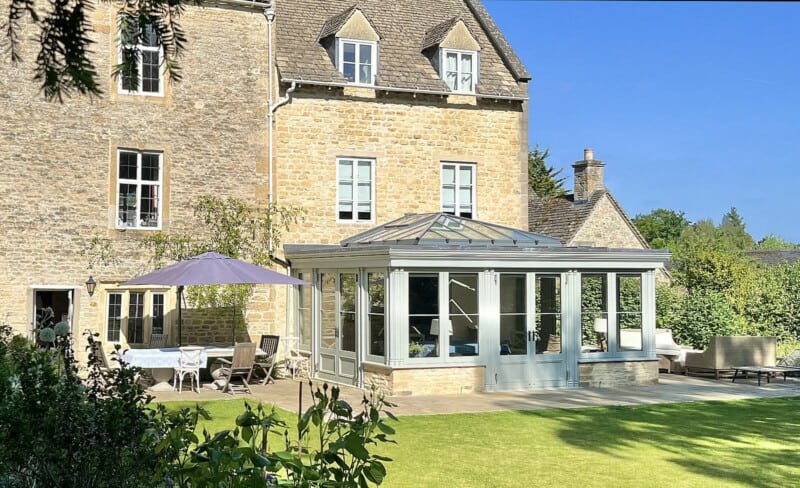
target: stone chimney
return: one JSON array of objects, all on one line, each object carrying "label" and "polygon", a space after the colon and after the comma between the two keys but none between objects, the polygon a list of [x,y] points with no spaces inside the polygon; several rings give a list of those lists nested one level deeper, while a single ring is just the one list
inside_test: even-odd
[{"label": "stone chimney", "polygon": [[595,160],[592,148],[586,148],[584,151],[584,160],[577,161],[573,164],[574,172],[574,201],[577,202],[589,200],[594,192],[605,189],[603,178],[603,171],[604,163],[599,160]]}]

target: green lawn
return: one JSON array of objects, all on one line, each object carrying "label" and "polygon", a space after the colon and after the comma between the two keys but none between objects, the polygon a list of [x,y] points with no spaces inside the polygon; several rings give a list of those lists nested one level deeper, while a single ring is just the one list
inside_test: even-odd
[{"label": "green lawn", "polygon": [[[380,452],[395,459],[389,465],[385,487],[561,487],[642,487],[797,486],[800,475],[800,397],[762,400],[668,404],[639,407],[622,407],[404,417],[396,424],[398,446],[380,447]],[[205,403],[215,418],[208,429],[213,431],[232,426],[232,420],[241,410],[241,401]]]}]

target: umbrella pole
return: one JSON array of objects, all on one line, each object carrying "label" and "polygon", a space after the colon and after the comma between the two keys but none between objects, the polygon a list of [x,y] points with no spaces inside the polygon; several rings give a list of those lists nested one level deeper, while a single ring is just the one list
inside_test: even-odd
[{"label": "umbrella pole", "polygon": [[178,346],[182,346],[182,293],[184,288],[181,284],[177,289],[178,309]]}]

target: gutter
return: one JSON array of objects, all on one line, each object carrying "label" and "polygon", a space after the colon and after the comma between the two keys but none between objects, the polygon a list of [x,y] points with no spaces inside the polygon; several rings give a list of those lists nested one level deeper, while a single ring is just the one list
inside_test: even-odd
[{"label": "gutter", "polygon": [[349,87],[373,89],[377,91],[396,92],[431,95],[448,96],[452,95],[471,96],[475,96],[476,98],[502,100],[515,101],[528,101],[529,97],[524,97],[509,95],[496,95],[477,93],[471,94],[414,88],[415,89],[375,85],[355,85],[345,82],[332,82],[285,78],[281,81],[298,85],[307,85],[333,87],[338,87],[342,88]]}]

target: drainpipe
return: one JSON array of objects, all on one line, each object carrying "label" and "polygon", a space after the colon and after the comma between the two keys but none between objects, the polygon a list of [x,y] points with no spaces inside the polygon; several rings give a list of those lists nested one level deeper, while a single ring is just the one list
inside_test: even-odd
[{"label": "drainpipe", "polygon": [[[288,88],[284,97],[274,103],[273,66],[273,26],[276,14],[272,2],[263,10],[267,21],[268,39],[268,155],[268,208],[271,209],[274,201],[273,185],[274,161],[273,142],[274,120],[277,109],[289,102],[292,94],[297,87],[297,83],[293,80],[289,89]],[[275,258],[272,240],[273,228],[273,224],[270,220],[270,226],[268,230],[269,236],[269,253],[273,261],[286,267],[285,261]]]}]

